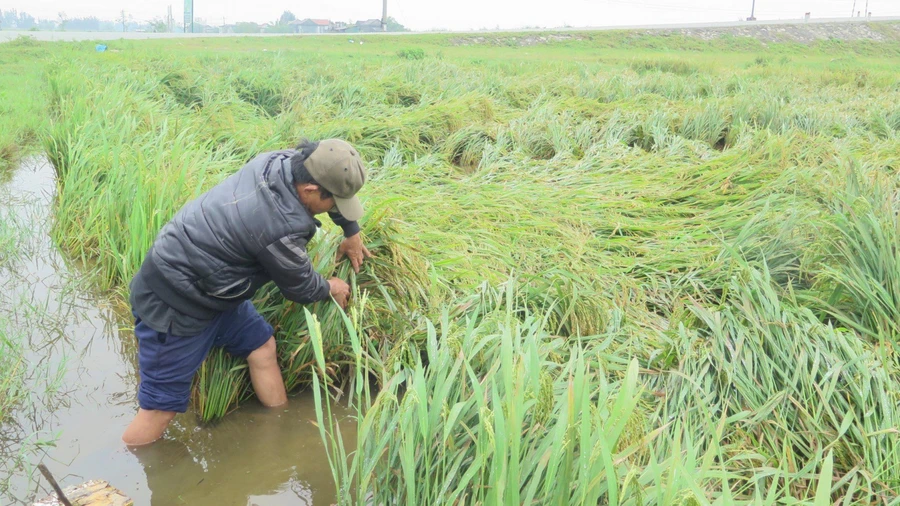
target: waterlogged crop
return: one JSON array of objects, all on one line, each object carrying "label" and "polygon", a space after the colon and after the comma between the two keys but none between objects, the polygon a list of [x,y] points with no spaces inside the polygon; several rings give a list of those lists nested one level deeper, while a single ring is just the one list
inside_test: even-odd
[{"label": "waterlogged crop", "polygon": [[[888,24],[883,42],[762,45],[751,40],[591,34],[564,42],[523,46],[442,36],[372,37],[362,46],[331,38],[121,43],[121,53],[73,55],[47,63],[49,117],[42,142],[60,177],[54,238],[68,254],[89,261],[102,288],[125,289],[160,227],[183,205],[263,151],[291,146],[301,138],[341,137],[356,145],[370,165],[363,233],[375,256],[357,277],[333,260],[340,237],[328,224],[309,249],[318,272],[351,278],[356,295],[347,315],[330,302],[304,308],[284,301],[274,288],[259,292],[256,304],[275,327],[287,387],[312,386],[318,396],[318,419],[342,503],[393,504],[801,504],[900,504],[900,366],[897,355],[900,262],[897,249],[900,88],[896,31]],[[197,376],[193,405],[205,420],[222,416],[250,394],[245,365],[223,353],[213,353]],[[344,447],[329,406],[348,397],[359,410],[356,447]]]}]

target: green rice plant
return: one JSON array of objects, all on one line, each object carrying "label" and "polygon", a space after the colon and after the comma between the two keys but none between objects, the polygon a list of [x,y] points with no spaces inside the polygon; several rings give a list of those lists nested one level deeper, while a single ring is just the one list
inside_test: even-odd
[{"label": "green rice plant", "polygon": [[203,107],[203,98],[201,94],[200,89],[194,81],[183,72],[171,72],[160,78],[160,84],[165,87],[175,101],[184,107],[193,108],[199,108]]},{"label": "green rice plant", "polygon": [[397,105],[405,107],[409,107],[417,105],[422,101],[423,91],[412,83],[392,80],[381,83],[381,87],[384,92],[386,103],[390,105]]},{"label": "green rice plant", "polygon": [[572,133],[572,141],[576,156],[583,157],[591,148],[596,143],[600,129],[599,122],[594,119],[587,119],[582,121],[575,127]]},{"label": "green rice plant", "polygon": [[24,383],[28,373],[28,366],[24,359],[24,350],[21,336],[14,333],[9,323],[0,315],[0,422],[6,419],[12,408],[29,396]]},{"label": "green rice plant", "polygon": [[[320,326],[310,312],[306,314],[316,352],[318,374],[314,376],[318,423],[324,439],[331,442],[329,456],[335,474],[340,504],[370,501],[390,503],[559,503],[595,503],[603,496],[616,503],[619,491],[615,461],[632,452],[632,448],[615,451],[619,438],[637,403],[637,363],[632,363],[622,384],[591,388],[591,378],[602,371],[592,370],[581,351],[571,350],[571,359],[562,363],[545,361],[555,346],[541,330],[541,318],[531,317],[520,323],[513,315],[513,287],[508,285],[505,315],[499,329],[485,323],[493,320],[485,314],[481,325],[471,318],[452,324],[446,312],[442,318],[441,334],[429,323],[425,349],[428,367],[421,361],[397,374],[369,370],[364,344],[350,319],[344,318],[357,359],[355,400],[360,410],[358,445],[352,452],[344,448],[326,396],[318,395],[327,380]],[[364,379],[371,372],[385,374],[384,387],[374,396]]]},{"label": "green rice plant", "polygon": [[281,90],[276,87],[272,81],[259,78],[256,74],[248,74],[246,75],[238,75],[233,78],[233,85],[238,95],[241,99],[258,107],[266,114],[271,117],[277,116],[282,110],[285,99]]},{"label": "green rice plant", "polygon": [[446,150],[451,163],[459,167],[470,170],[478,167],[481,161],[484,152],[487,147],[497,139],[484,128],[474,127],[466,127],[455,132],[445,141],[447,146]]},{"label": "green rice plant", "polygon": [[636,121],[632,118],[625,117],[620,111],[616,111],[610,117],[602,128],[599,135],[604,140],[604,144],[608,147],[619,143],[627,145],[634,145],[637,141],[637,128]]},{"label": "green rice plant", "polygon": [[[22,217],[15,213],[8,212],[8,209],[0,209],[0,269],[11,266],[10,264],[21,258],[23,251],[27,248],[31,233],[30,235],[28,228],[28,224]],[[12,196],[0,193],[0,200],[2,200],[2,204],[8,206],[12,204]]]},{"label": "green rice plant", "polygon": [[549,107],[541,107],[515,121],[510,124],[510,134],[516,148],[530,158],[541,160],[549,160],[558,154],[557,149],[565,146],[565,141],[559,133],[550,129],[557,121],[556,112]]},{"label": "green rice plant", "polygon": [[236,359],[230,356],[222,349],[214,349],[201,366],[195,378],[195,387],[192,393],[192,400],[203,421],[208,421],[221,418],[237,405],[239,401],[246,398],[249,393],[246,361]]},{"label": "green rice plant", "polygon": [[17,39],[7,43],[0,44],[0,181],[22,156],[29,154],[38,142],[38,134],[43,118],[44,98],[43,94],[45,87],[42,78],[40,61],[46,58],[48,53],[46,44],[39,43],[28,37],[21,36]]},{"label": "green rice plant", "polygon": [[830,126],[829,118],[817,109],[810,108],[803,111],[795,111],[790,120],[795,128],[809,135],[817,135],[825,133]]},{"label": "green rice plant", "polygon": [[669,147],[673,141],[673,132],[671,127],[672,117],[669,113],[662,111],[658,111],[649,116],[639,127],[635,141],[635,145],[646,151],[658,151]]},{"label": "green rice plant", "polygon": [[[658,381],[673,381],[676,385],[650,387],[667,392],[665,408],[658,415],[664,420],[673,417],[687,418],[684,425],[696,427],[703,419],[723,417],[730,421],[718,441],[726,458],[752,451],[752,467],[742,472],[735,468],[735,480],[755,481],[760,468],[773,467],[781,477],[794,483],[783,492],[812,498],[815,482],[792,472],[821,457],[821,449],[833,450],[835,475],[847,477],[832,494],[852,496],[854,501],[870,502],[881,495],[894,496],[900,481],[900,467],[896,465],[900,444],[900,434],[893,428],[899,415],[896,402],[883,393],[897,391],[899,378],[896,362],[883,360],[878,349],[857,338],[857,334],[821,323],[811,310],[799,307],[789,295],[779,296],[766,270],[750,270],[732,281],[724,308],[718,310],[696,307],[693,311],[707,328],[694,335],[684,329],[679,330],[682,351],[678,374]],[[849,480],[855,475],[866,485],[851,491]]]},{"label": "green rice plant", "polygon": [[751,65],[761,67],[765,67],[769,66],[770,61],[767,57],[763,56],[757,56],[753,61]]},{"label": "green rice plant", "polygon": [[399,50],[396,55],[400,58],[410,60],[420,60],[425,58],[425,51],[421,48],[408,48]]},{"label": "green rice plant", "polygon": [[[326,442],[341,504],[368,502],[497,503],[640,504],[727,503],[776,504],[788,497],[833,501],[833,497],[863,501],[873,492],[889,494],[898,476],[893,462],[900,443],[889,422],[869,428],[867,402],[895,411],[892,405],[876,400],[885,371],[868,367],[876,357],[869,352],[862,362],[831,354],[851,352],[852,335],[828,330],[808,313],[777,320],[788,324],[783,331],[803,334],[809,324],[826,332],[814,338],[813,355],[803,363],[803,376],[788,370],[772,375],[749,364],[786,366],[796,355],[790,349],[772,359],[752,346],[778,347],[778,334],[759,341],[742,333],[767,330],[752,327],[756,314],[737,315],[749,307],[742,297],[777,298],[764,272],[751,274],[749,287],[736,281],[734,307],[723,311],[725,330],[703,310],[697,316],[712,325],[722,351],[698,362],[692,357],[682,358],[682,367],[722,368],[707,373],[712,383],[687,370],[659,380],[674,382],[666,391],[685,393],[668,399],[658,417],[646,412],[649,401],[632,390],[640,385],[635,362],[603,363],[615,358],[593,347],[603,341],[583,341],[589,349],[561,347],[541,331],[543,317],[535,315],[516,316],[521,310],[511,283],[493,302],[456,321],[445,312],[438,327],[429,324],[423,359],[392,373],[373,363],[373,350],[356,328],[365,328],[366,313],[355,311],[343,321],[354,351],[356,378],[351,397],[358,410],[356,447],[344,448],[340,425],[332,415],[327,386],[332,382],[321,335],[323,327],[310,312],[306,314],[316,358],[317,423]],[[886,457],[877,470],[851,468],[858,460],[851,454],[859,444]],[[861,371],[873,385],[848,392]],[[371,374],[382,377],[382,389],[374,391],[366,379]],[[807,447],[790,439],[823,438],[822,443]],[[834,468],[850,473],[833,488]],[[835,374],[829,365],[847,363],[854,369]],[[759,380],[785,382],[760,392]],[[803,429],[789,425],[811,422],[834,424]],[[614,379],[618,370],[626,373],[620,385]],[[807,348],[810,343],[797,341],[795,349]],[[742,354],[728,360],[736,345]],[[792,400],[803,405],[791,411]],[[856,438],[845,447],[842,438]],[[809,447],[809,455],[794,454]]]},{"label": "green rice plant", "polygon": [[662,75],[652,77],[644,76],[637,88],[641,94],[652,94],[670,100],[682,100],[696,96],[695,89],[692,84],[679,76],[667,74],[660,74]]},{"label": "green rice plant", "polygon": [[845,192],[836,196],[832,205],[832,225],[836,232],[829,244],[830,257],[822,269],[822,275],[833,282],[834,289],[825,302],[829,312],[841,322],[885,346],[896,347],[900,341],[900,256],[897,248],[900,237],[900,223],[898,219],[896,189],[892,189],[882,177],[868,182],[863,173],[851,165]]},{"label": "green rice plant", "polygon": [[869,120],[869,128],[878,136],[885,139],[895,139],[900,131],[900,107],[893,110],[882,110],[873,112]]},{"label": "green rice plant", "polygon": [[666,72],[684,76],[697,73],[700,70],[696,66],[688,62],[680,60],[665,60],[657,59],[655,60],[635,60],[630,63],[631,68],[638,72]]},{"label": "green rice plant", "polygon": [[689,115],[685,115],[678,133],[685,138],[702,141],[712,147],[717,147],[724,150],[725,145],[725,141],[728,134],[728,125],[731,124],[731,119],[720,108],[713,104],[709,104],[701,111],[695,112]]},{"label": "green rice plant", "polygon": [[748,124],[761,129],[771,129],[774,131],[781,131],[783,122],[782,115],[783,104],[780,100],[762,96],[758,96],[748,100],[743,100],[736,105],[732,114],[733,120],[733,126],[737,124]]}]

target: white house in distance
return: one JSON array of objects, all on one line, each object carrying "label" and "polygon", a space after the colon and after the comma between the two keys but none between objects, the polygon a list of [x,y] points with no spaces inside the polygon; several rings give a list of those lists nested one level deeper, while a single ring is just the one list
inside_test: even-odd
[{"label": "white house in distance", "polygon": [[335,25],[330,20],[318,19],[312,19],[308,18],[306,19],[292,21],[288,24],[292,26],[294,33],[324,33],[332,31]]}]

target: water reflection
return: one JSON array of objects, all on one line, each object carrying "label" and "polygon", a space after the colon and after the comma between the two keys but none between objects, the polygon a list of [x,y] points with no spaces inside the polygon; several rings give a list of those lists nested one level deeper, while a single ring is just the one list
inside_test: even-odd
[{"label": "water reflection", "polygon": [[152,445],[131,450],[144,467],[153,506],[173,504],[236,504],[279,505],[314,504],[329,504],[334,496],[330,470],[322,448],[317,426],[310,422],[315,410],[311,396],[292,397],[286,407],[270,409],[253,402],[232,413],[211,427],[204,427],[178,424],[167,435],[165,439]]}]

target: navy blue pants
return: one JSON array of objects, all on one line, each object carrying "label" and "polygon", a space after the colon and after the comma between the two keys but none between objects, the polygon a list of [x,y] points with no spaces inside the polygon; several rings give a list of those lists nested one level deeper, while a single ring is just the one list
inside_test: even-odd
[{"label": "navy blue pants", "polygon": [[141,382],[138,391],[138,399],[140,407],[147,410],[185,412],[188,405],[193,377],[213,346],[221,347],[234,356],[245,358],[268,341],[274,330],[258,313],[250,301],[246,301],[232,311],[219,314],[206,329],[196,336],[178,336],[157,332],[147,325],[135,314],[135,334],[139,346],[138,357]]}]

